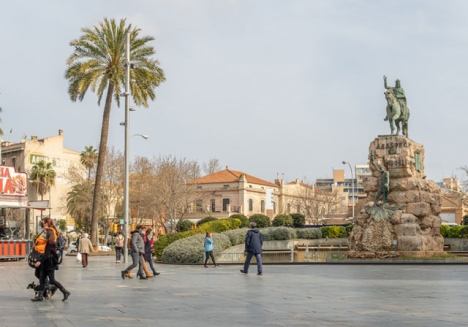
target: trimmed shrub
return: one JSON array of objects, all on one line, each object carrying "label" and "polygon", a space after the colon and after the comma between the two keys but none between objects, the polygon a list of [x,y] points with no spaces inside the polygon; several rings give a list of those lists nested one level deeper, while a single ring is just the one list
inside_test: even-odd
[{"label": "trimmed shrub", "polygon": [[183,232],[188,231],[194,228],[195,226],[196,225],[192,222],[188,220],[184,219],[179,219],[176,225],[176,231],[179,232]]},{"label": "trimmed shrub", "polygon": [[242,224],[241,223],[241,228],[247,227],[248,229],[250,225],[249,226],[250,221],[249,220],[245,215],[241,214],[234,214],[229,217],[230,218],[235,218],[240,220]]},{"label": "trimmed shrub", "polygon": [[245,242],[246,234],[248,230],[248,228],[240,228],[242,229],[229,230],[225,232],[222,233],[226,235],[229,237],[232,246],[239,245],[237,244],[242,244]]},{"label": "trimmed shrub", "polygon": [[460,231],[460,237],[463,238],[468,238],[468,226],[462,226],[461,230]]},{"label": "trimmed shrub", "polygon": [[286,240],[293,239],[296,237],[296,233],[295,229],[286,227],[279,227],[277,228],[272,228],[271,234],[273,238],[273,240]]},{"label": "trimmed shrub", "polygon": [[184,232],[180,233],[168,234],[161,235],[158,240],[154,242],[154,254],[157,259],[160,260],[162,256],[162,254],[165,248],[172,243],[178,240],[192,236],[200,232],[193,230],[192,230]]},{"label": "trimmed shrub", "polygon": [[450,226],[446,225],[441,225],[440,228],[440,232],[442,237],[446,238],[450,237],[448,235],[450,228]]},{"label": "trimmed shrub", "polygon": [[292,228],[284,227],[267,227],[269,228],[264,228],[260,230],[260,231],[262,235],[263,241],[282,240],[296,239],[297,235],[296,230]]},{"label": "trimmed shrub", "polygon": [[447,237],[450,238],[462,238],[461,232],[464,227],[465,226],[449,226],[448,234]]},{"label": "trimmed shrub", "polygon": [[293,225],[293,220],[291,216],[289,215],[280,215],[282,214],[278,215],[273,219],[273,221],[272,225],[276,227],[284,226],[287,227],[292,227]]},{"label": "trimmed shrub", "polygon": [[201,233],[211,232],[214,233],[220,233],[225,231],[239,228],[242,224],[240,220],[236,218],[227,218],[223,219],[218,219],[214,221],[208,222],[204,224],[197,228],[197,230]]},{"label": "trimmed shrub", "polygon": [[318,239],[322,238],[322,233],[320,228],[303,228],[305,229],[300,229],[298,232],[298,237],[302,239]]},{"label": "trimmed shrub", "polygon": [[250,215],[249,220],[250,222],[254,222],[257,224],[257,228],[264,228],[269,227],[271,226],[270,219],[268,216],[261,214],[255,214],[251,216]]},{"label": "trimmed shrub", "polygon": [[322,235],[323,238],[327,238],[325,237],[332,238],[343,238],[347,237],[347,233],[345,228],[342,226],[325,226],[320,228]]},{"label": "trimmed shrub", "polygon": [[302,214],[298,213],[294,213],[289,215],[293,218],[293,224],[295,228],[300,228],[304,226],[305,224],[305,216]]},{"label": "trimmed shrub", "polygon": [[[203,263],[204,243],[204,235],[198,234],[175,242],[169,245],[162,253],[162,260],[167,263],[183,263],[190,264]],[[212,235],[214,248],[213,249],[213,253],[215,256],[231,246],[231,243],[227,235],[216,233]]]},{"label": "trimmed shrub", "polygon": [[198,227],[203,224],[207,222],[213,221],[218,219],[217,218],[211,217],[206,217],[202,219],[197,222],[196,225]]}]

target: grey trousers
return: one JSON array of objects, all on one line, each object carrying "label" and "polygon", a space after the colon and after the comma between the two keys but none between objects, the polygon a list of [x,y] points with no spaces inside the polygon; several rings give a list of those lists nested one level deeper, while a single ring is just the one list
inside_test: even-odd
[{"label": "grey trousers", "polygon": [[125,269],[126,274],[127,273],[133,269],[138,265],[138,275],[143,276],[143,266],[144,262],[143,259],[143,255],[140,253],[132,251],[131,254],[133,263]]}]

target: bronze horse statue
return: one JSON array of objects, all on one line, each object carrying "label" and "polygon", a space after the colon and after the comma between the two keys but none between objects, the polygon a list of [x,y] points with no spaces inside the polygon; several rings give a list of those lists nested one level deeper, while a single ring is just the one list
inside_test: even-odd
[{"label": "bronze horse statue", "polygon": [[[398,101],[394,93],[392,87],[384,93],[387,101],[387,105],[386,109],[387,115],[386,120],[388,119],[392,135],[398,135],[400,131],[400,121],[402,124],[402,135],[408,138],[408,122],[410,115],[410,111],[407,105],[402,101]],[[395,129],[395,124],[397,128],[396,133],[394,133]]]}]

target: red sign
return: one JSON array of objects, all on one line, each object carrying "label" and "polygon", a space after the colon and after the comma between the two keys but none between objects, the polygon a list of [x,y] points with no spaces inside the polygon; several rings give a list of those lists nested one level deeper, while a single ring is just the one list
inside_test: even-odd
[{"label": "red sign", "polygon": [[16,173],[13,167],[0,166],[0,194],[5,195],[23,196],[27,196],[28,190],[28,181],[26,173]]}]

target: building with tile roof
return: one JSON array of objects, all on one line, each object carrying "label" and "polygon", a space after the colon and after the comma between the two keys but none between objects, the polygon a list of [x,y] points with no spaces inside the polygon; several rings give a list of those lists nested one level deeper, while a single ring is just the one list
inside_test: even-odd
[{"label": "building with tile roof", "polygon": [[327,208],[338,207],[318,200],[328,196],[337,199],[337,194],[319,190],[298,180],[288,183],[278,178],[272,183],[243,172],[227,168],[217,172],[191,181],[196,187],[197,199],[184,217],[195,221],[209,215],[218,218],[224,218],[236,213],[243,214],[248,217],[254,214],[263,214],[273,218],[279,214],[302,213],[312,219],[317,220],[321,217],[313,217],[314,213],[320,213],[324,210],[311,210],[315,208]]}]

